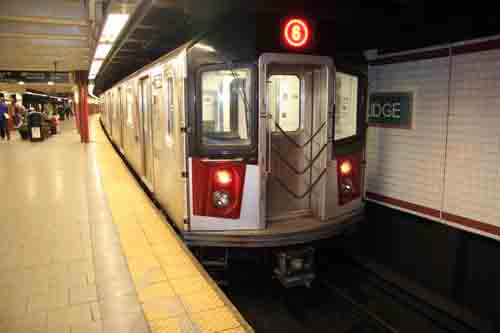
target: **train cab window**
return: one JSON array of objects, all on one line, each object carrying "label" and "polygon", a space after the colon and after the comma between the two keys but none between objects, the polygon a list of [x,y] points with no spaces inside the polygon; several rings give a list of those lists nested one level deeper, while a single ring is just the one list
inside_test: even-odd
[{"label": "train cab window", "polygon": [[222,70],[204,71],[201,75],[201,123],[202,145],[209,145],[247,146],[251,144],[251,137],[250,132],[252,119],[249,108],[251,82],[249,69],[238,69],[228,70],[224,69]]},{"label": "train cab window", "polygon": [[272,125],[274,131],[278,131],[275,125],[276,123],[284,132],[293,132],[299,130],[301,127],[301,104],[300,97],[301,93],[300,88],[300,78],[294,75],[272,75],[269,79],[269,109],[274,121]]},{"label": "train cab window", "polygon": [[336,102],[335,125],[335,141],[337,141],[353,137],[358,134],[358,118],[357,120],[358,112],[358,79],[356,76],[344,73],[338,72],[336,74]]}]

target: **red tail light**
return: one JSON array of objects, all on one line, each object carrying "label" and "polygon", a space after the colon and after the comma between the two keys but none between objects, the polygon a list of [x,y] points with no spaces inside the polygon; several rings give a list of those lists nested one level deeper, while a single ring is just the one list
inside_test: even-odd
[{"label": "red tail light", "polygon": [[341,163],[340,164],[340,172],[342,176],[346,176],[350,175],[350,174],[352,170],[352,164],[350,160],[346,160]]},{"label": "red tail light", "polygon": [[338,186],[339,204],[343,205],[351,201],[360,197],[361,191],[361,174],[360,169],[361,153],[356,153],[346,156],[339,157],[337,160]]},{"label": "red tail light", "polygon": [[245,163],[237,161],[210,161],[198,159],[192,159],[192,166],[193,211],[194,215],[230,218],[236,219],[240,217],[243,188],[245,173]]},{"label": "red tail light", "polygon": [[215,179],[217,182],[219,184],[224,186],[229,184],[232,182],[232,178],[231,171],[229,170],[224,169],[220,169],[215,172]]}]

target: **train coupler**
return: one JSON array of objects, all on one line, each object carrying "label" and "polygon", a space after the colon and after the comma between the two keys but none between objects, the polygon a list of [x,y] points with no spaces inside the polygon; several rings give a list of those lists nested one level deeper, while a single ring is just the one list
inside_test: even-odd
[{"label": "train coupler", "polygon": [[315,277],[314,266],[314,255],[315,251],[313,247],[309,246],[303,247],[284,248],[274,251],[274,255],[276,260],[276,266],[274,269],[274,275],[281,283],[286,288],[301,286],[311,287],[310,286]]}]

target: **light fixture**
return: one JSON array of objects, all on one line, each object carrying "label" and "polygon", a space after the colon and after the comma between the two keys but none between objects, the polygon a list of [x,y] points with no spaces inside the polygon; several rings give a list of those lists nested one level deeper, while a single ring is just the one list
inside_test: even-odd
[{"label": "light fixture", "polygon": [[216,49],[209,45],[207,45],[202,43],[198,43],[194,46],[197,48],[210,52],[216,52]]},{"label": "light fixture", "polygon": [[44,94],[35,93],[28,91],[27,91],[23,94],[33,95],[37,96],[48,97],[48,95]]},{"label": "light fixture", "polygon": [[89,74],[89,78],[92,77],[96,78],[95,77],[99,71],[101,66],[102,66],[103,60],[94,60],[91,65]]},{"label": "light fixture", "polygon": [[19,85],[23,85],[26,83],[23,81],[19,81],[18,83]]},{"label": "light fixture", "polygon": [[101,36],[99,41],[102,43],[113,43],[119,35],[126,23],[129,17],[129,14],[109,14],[107,18],[102,31]]},{"label": "light fixture", "polygon": [[99,71],[104,59],[107,57],[112,48],[113,44],[120,34],[127,22],[130,14],[109,14],[107,17],[103,27],[99,41],[99,43],[96,48],[94,56],[90,69],[88,79],[91,80],[95,79]]},{"label": "light fixture", "polygon": [[112,47],[112,44],[106,43],[108,44],[99,44],[96,49],[95,56],[94,54],[94,59],[105,59],[107,56]]},{"label": "light fixture", "polygon": [[[57,61],[54,61],[54,70],[52,80],[49,79],[48,84],[48,85],[52,86],[56,83],[54,82],[56,79],[57,65]],[[50,77],[50,74],[49,75]]]}]

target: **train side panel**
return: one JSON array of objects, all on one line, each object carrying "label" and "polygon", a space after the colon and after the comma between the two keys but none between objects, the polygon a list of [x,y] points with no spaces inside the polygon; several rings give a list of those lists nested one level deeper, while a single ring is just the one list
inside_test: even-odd
[{"label": "train side panel", "polygon": [[113,132],[113,140],[118,147],[122,150],[121,143],[122,130],[121,119],[121,114],[119,90],[118,88],[114,88],[111,92],[111,112],[112,116],[111,117]]},{"label": "train side panel", "polygon": [[186,126],[185,117],[185,104],[186,58],[185,52],[180,52],[178,55],[174,55],[159,66],[152,75],[154,80],[161,80],[161,84],[156,81],[156,89],[153,83],[153,136],[155,161],[154,174],[154,192],[156,197],[168,214],[169,218],[180,228],[184,228],[184,220],[187,216],[187,188],[186,167],[185,130]]},{"label": "train side panel", "polygon": [[498,95],[500,84],[500,50],[492,48],[482,41],[470,41],[445,47],[441,57],[424,60],[413,60],[419,55],[418,50],[412,55],[413,59],[405,62],[389,63],[385,58],[384,63],[372,65],[369,72],[370,92],[410,91],[414,93],[413,123],[410,129],[370,127],[368,131],[367,150],[367,161],[368,165],[366,195],[367,199],[430,218],[460,228],[500,239],[500,213],[497,207],[500,197],[500,99]]},{"label": "train side panel", "polygon": [[138,106],[136,79],[129,80],[125,83],[126,95],[126,115],[125,138],[126,143],[125,146],[125,155],[132,166],[137,173],[142,176],[143,172],[141,150],[141,127]]},{"label": "train side panel", "polygon": [[179,228],[183,228],[187,213],[186,143],[185,95],[186,67],[186,53],[181,50],[138,72],[131,77],[108,91],[104,95],[104,102],[103,122],[112,140],[117,147],[121,148],[127,160],[138,175],[145,179],[145,138],[144,121],[147,121],[142,113],[139,90],[140,80],[146,78],[149,85],[150,93],[145,94],[145,102],[150,106],[153,150],[153,180],[148,185],[156,198],[165,210],[172,221],[176,223]]}]

